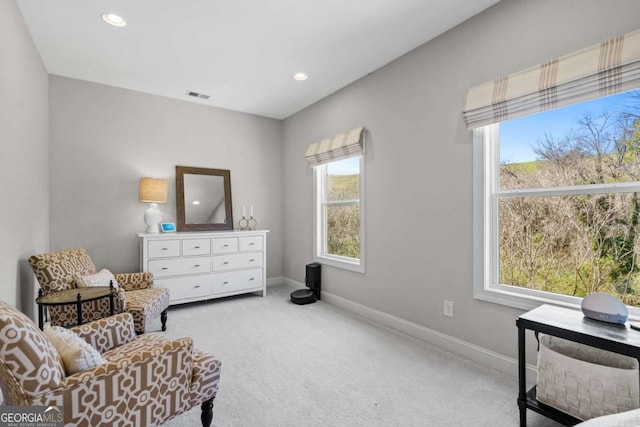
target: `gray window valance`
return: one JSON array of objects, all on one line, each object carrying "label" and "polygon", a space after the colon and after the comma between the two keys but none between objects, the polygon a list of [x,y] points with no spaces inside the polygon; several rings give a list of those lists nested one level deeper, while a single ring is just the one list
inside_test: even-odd
[{"label": "gray window valance", "polygon": [[567,105],[621,92],[640,87],[640,29],[591,47],[469,89],[465,96],[463,113],[468,128],[471,129],[490,124]]},{"label": "gray window valance", "polygon": [[310,167],[317,166],[330,162],[364,154],[364,127],[359,127],[338,135],[315,142],[309,145],[305,155],[305,159]]}]

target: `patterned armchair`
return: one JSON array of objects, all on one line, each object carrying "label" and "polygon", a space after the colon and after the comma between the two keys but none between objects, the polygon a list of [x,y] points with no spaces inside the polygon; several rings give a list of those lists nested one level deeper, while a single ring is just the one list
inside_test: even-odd
[{"label": "patterned armchair", "polygon": [[100,352],[106,363],[90,369],[66,376],[60,356],[43,332],[26,315],[0,300],[0,385],[6,405],[15,406],[37,405],[63,407],[65,426],[156,426],[200,404],[202,409],[201,421],[204,427],[211,426],[213,402],[218,390],[221,364],[215,357],[195,349],[191,338],[170,340],[157,332],[136,336],[131,314],[123,313],[70,329]]},{"label": "patterned armchair", "polygon": [[[132,314],[136,333],[140,334],[145,332],[150,322],[160,316],[162,323],[162,330],[166,331],[167,310],[169,303],[169,289],[153,287],[153,278],[152,273],[138,273],[114,274],[119,287],[118,295],[114,303],[114,313],[128,312]],[[74,248],[30,256],[29,262],[44,294],[76,288],[76,277],[96,274],[96,269],[91,259],[84,248]],[[72,305],[48,307],[51,324],[63,326],[71,325],[76,323],[76,308]],[[84,303],[82,307],[84,321],[91,321],[110,316],[108,298]]]}]

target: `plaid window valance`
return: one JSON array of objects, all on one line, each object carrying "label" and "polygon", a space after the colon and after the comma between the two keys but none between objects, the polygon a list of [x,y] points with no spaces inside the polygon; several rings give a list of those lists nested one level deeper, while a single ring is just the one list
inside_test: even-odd
[{"label": "plaid window valance", "polygon": [[591,47],[469,89],[465,97],[463,113],[468,128],[470,129],[510,119],[629,90],[640,87],[640,29]]},{"label": "plaid window valance", "polygon": [[305,155],[305,159],[310,167],[317,166],[330,162],[364,154],[364,140],[363,138],[364,130],[363,126],[338,135],[310,144]]}]

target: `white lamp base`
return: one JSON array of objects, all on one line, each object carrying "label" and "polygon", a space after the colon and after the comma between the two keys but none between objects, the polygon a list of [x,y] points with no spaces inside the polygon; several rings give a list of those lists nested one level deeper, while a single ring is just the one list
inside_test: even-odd
[{"label": "white lamp base", "polygon": [[161,216],[161,212],[159,211],[157,203],[150,203],[150,207],[147,210],[144,215],[144,220],[147,226],[146,233],[150,233],[155,234],[159,233],[159,225],[161,221],[162,217]]}]

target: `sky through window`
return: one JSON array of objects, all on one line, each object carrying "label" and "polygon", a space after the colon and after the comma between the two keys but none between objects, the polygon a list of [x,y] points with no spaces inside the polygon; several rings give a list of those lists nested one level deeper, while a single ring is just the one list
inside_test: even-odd
[{"label": "sky through window", "polygon": [[615,113],[623,110],[631,104],[631,98],[634,91],[629,91],[610,96],[568,106],[502,122],[500,124],[500,163],[503,164],[528,162],[538,160],[532,148],[538,141],[544,139],[545,134],[551,135],[555,138],[560,139],[578,127],[578,121],[588,114],[595,118],[600,117],[604,112]]}]

